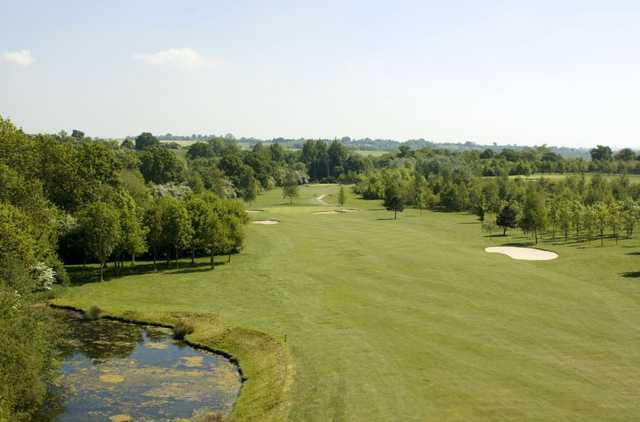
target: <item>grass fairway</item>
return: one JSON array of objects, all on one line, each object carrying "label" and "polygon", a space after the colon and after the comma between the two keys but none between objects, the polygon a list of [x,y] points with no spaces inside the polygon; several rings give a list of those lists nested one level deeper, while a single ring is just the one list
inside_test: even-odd
[{"label": "grass fairway", "polygon": [[131,276],[66,289],[60,302],[82,307],[97,305],[108,311],[173,312],[211,313],[229,325],[258,330],[277,338],[286,337],[295,365],[295,380],[288,395],[290,421],[416,421],[469,420],[627,421],[640,419],[640,273],[640,244],[635,240],[605,243],[606,247],[546,243],[541,246],[559,253],[557,260],[534,262],[518,261],[482,250],[510,239],[483,237],[475,217],[464,214],[406,211],[396,220],[376,202],[350,198],[346,206],[360,209],[357,213],[313,214],[335,201],[336,185],[301,186],[301,196],[292,207],[284,203],[278,191],[267,192],[248,208],[265,210],[251,215],[252,219],[278,219],[278,225],[249,225],[245,251],[212,272],[199,268]]}]

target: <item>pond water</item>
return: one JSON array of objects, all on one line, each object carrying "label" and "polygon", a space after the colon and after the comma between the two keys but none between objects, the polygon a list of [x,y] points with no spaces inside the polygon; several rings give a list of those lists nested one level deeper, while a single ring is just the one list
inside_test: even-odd
[{"label": "pond water", "polygon": [[62,377],[51,390],[51,396],[43,413],[38,420],[61,422],[105,421],[112,422],[139,421],[172,421],[184,419],[202,419],[213,414],[222,415],[229,414],[240,391],[241,379],[238,368],[225,357],[195,349],[172,339],[169,329],[125,323],[103,319],[95,321],[83,321],[77,314],[70,312],[61,312],[61,318],[67,328],[67,336],[62,348]]}]

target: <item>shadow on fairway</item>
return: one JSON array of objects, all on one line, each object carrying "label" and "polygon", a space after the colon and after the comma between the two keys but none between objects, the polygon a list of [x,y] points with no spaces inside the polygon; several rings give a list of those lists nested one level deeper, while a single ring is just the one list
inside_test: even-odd
[{"label": "shadow on fairway", "polygon": [[[104,270],[104,280],[106,281],[127,276],[157,273],[164,273],[170,275],[188,273],[203,272],[211,270],[209,262],[197,262],[193,264],[189,261],[180,261],[179,268],[175,268],[175,262],[158,261],[155,272],[153,263],[147,262],[124,267],[116,271],[113,267],[109,267]],[[79,265],[66,267],[67,274],[69,275],[71,285],[78,286],[89,283],[100,282],[99,274],[99,270],[97,266],[85,266]],[[214,266],[226,265],[226,262],[216,262]]]},{"label": "shadow on fairway", "polygon": [[525,242],[510,242],[504,243],[500,246],[513,247],[530,247],[535,246],[535,243],[532,241],[527,241]]},{"label": "shadow on fairway", "polygon": [[396,220],[392,217],[388,218],[378,218],[375,220],[380,221],[392,221]]},{"label": "shadow on fairway", "polygon": [[640,278],[640,271],[636,271],[632,272],[627,272],[620,274],[623,276],[621,277],[630,278]]}]

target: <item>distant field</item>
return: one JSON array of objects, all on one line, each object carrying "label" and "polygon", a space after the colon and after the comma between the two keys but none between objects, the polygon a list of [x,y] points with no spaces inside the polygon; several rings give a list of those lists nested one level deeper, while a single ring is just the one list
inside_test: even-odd
[{"label": "distant field", "polygon": [[370,156],[377,157],[390,153],[394,153],[397,151],[379,150],[361,150],[353,149],[355,150],[350,150],[352,151],[360,154],[366,156]]},{"label": "distant field", "polygon": [[[541,178],[545,178],[555,180],[561,179],[566,177],[570,175],[576,175],[578,174],[566,173],[562,174],[558,173],[538,173],[528,176],[510,176],[510,178],[515,178],[519,177],[528,180],[538,180]],[[633,183],[640,183],[640,175],[636,174],[629,174],[628,176],[629,180]],[[609,180],[616,178],[620,176],[619,174],[602,174],[603,177]],[[588,179],[592,177],[595,173],[585,173],[585,177]]]},{"label": "distant field", "polygon": [[632,421],[640,418],[640,243],[637,239],[588,245],[546,241],[540,245],[561,255],[554,261],[526,262],[484,252],[484,247],[527,239],[482,236],[478,220],[468,214],[406,211],[395,222],[378,201],[363,201],[350,196],[347,206],[359,209],[352,213],[314,214],[333,208],[338,189],[337,185],[309,185],[300,188],[301,197],[290,207],[277,189],[260,196],[250,208],[261,211],[251,214],[251,219],[278,219],[279,225],[249,225],[245,251],[213,271],[166,271],[153,274],[127,276],[102,283],[93,283],[67,289],[61,301],[86,308],[94,304],[107,311],[196,312],[220,316],[229,325],[256,329],[286,340],[295,360],[295,380],[290,393],[291,421]]},{"label": "distant field", "polygon": [[202,140],[162,140],[159,142],[164,143],[176,143],[181,146],[183,147],[187,147],[195,143],[200,142],[205,142]]}]

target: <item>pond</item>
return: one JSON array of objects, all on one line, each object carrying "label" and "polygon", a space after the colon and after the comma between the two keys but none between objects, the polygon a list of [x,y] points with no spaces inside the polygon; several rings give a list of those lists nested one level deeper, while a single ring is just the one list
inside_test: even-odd
[{"label": "pond", "polygon": [[60,317],[68,330],[62,349],[62,377],[51,389],[50,398],[39,420],[61,422],[103,421],[114,422],[137,421],[171,421],[186,419],[216,420],[212,415],[223,416],[229,414],[240,391],[241,379],[238,367],[222,356],[196,349],[171,338],[171,329],[126,323],[104,319],[85,321],[76,313],[60,311]]}]

